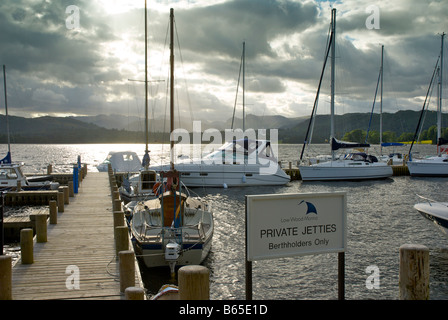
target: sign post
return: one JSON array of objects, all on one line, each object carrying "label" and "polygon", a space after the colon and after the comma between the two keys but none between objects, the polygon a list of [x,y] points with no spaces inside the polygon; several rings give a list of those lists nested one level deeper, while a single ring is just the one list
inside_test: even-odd
[{"label": "sign post", "polygon": [[257,260],[274,259],[278,258],[325,253],[338,253],[338,299],[344,299],[344,279],[346,240],[346,193],[304,193],[302,194],[290,194],[254,195],[246,196],[246,300],[252,300],[252,262]]}]

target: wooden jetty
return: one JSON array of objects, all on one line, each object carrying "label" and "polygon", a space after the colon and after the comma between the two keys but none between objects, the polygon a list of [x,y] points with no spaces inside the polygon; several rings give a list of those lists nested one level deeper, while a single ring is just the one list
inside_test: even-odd
[{"label": "wooden jetty", "polygon": [[[114,235],[114,215],[112,207],[111,191],[108,173],[91,172],[79,187],[78,192],[63,212],[58,212],[57,223],[48,225],[46,242],[37,242],[34,238],[34,252],[33,263],[26,264],[19,260],[12,269],[12,299],[17,300],[90,299],[124,299],[125,295],[120,288],[119,260],[116,256],[116,251]],[[135,287],[143,288],[140,272],[137,262],[134,257],[135,275]]]}]

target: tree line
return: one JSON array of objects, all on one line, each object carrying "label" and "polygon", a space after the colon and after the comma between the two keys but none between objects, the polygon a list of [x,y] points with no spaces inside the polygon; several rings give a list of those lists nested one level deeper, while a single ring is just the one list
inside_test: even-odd
[{"label": "tree line", "polygon": [[[343,135],[342,140],[346,141],[362,143],[366,142],[372,144],[380,144],[380,135],[379,131],[371,130],[366,141],[367,130],[355,129]],[[408,132],[404,132],[397,136],[396,132],[390,131],[384,131],[382,137],[382,142],[408,142],[413,140],[415,133]],[[437,144],[437,126],[433,125],[427,129],[422,131],[419,138],[419,141],[423,141],[428,140],[432,141],[432,144]],[[448,139],[448,128],[442,128],[441,133],[443,139]]]}]

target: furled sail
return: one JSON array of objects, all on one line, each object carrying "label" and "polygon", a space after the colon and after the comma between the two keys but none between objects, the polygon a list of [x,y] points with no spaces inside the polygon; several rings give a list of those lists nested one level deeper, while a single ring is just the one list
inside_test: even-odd
[{"label": "furled sail", "polygon": [[370,147],[370,144],[362,143],[357,143],[349,142],[339,141],[334,138],[332,138],[331,143],[331,147],[333,151],[335,151],[339,149],[354,148],[363,148]]}]

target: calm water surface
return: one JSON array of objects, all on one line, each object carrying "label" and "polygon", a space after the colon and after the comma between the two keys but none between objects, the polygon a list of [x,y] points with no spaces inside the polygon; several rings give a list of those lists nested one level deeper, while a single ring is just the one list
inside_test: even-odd
[{"label": "calm water surface", "polygon": [[[211,270],[211,299],[245,299],[244,237],[245,216],[245,195],[254,194],[326,192],[347,192],[347,238],[348,244],[346,254],[346,299],[398,299],[398,288],[399,246],[410,243],[426,245],[430,250],[430,299],[448,299],[448,240],[442,236],[434,226],[430,224],[412,208],[418,200],[417,194],[443,201],[448,201],[446,192],[448,178],[426,178],[394,177],[386,180],[362,182],[311,182],[293,181],[282,187],[220,188],[197,188],[192,190],[210,202],[214,210],[215,228],[212,250],[204,264]],[[337,253],[316,255],[255,262],[253,266],[253,299],[284,299],[288,300],[305,299],[337,299]],[[109,151],[132,150],[143,156],[144,147],[140,145],[12,145],[13,160],[26,162],[25,172],[46,172],[47,164],[52,163],[55,171],[71,172],[71,166],[79,154],[91,172],[96,171],[95,166],[103,160]],[[171,278],[167,269],[148,270],[143,268],[142,273],[149,294],[155,294],[162,284],[177,282]],[[279,145],[279,158],[285,166],[291,161],[295,165],[301,149],[301,145]],[[380,289],[366,289],[367,266],[378,266],[380,274]],[[150,145],[152,164],[168,159],[168,145]],[[423,156],[432,153],[436,147],[416,145],[413,150]],[[315,145],[308,150],[317,154],[328,153],[328,145]],[[407,153],[408,146],[396,151]],[[0,152],[5,153],[6,146],[0,146]]]}]

